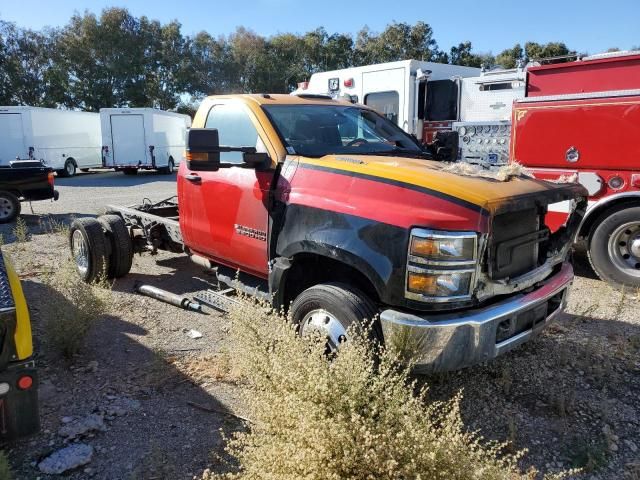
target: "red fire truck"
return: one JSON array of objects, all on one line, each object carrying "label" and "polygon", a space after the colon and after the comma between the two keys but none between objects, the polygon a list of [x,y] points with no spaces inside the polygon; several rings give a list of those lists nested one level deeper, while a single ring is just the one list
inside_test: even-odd
[{"label": "red fire truck", "polygon": [[[586,240],[589,259],[596,273],[604,280],[620,285],[639,287],[640,280],[640,52],[622,52],[586,57],[571,62],[532,66],[527,69],[526,98],[515,101],[512,116],[511,159],[532,169],[537,178],[555,181],[576,178],[590,193],[588,209],[578,235]],[[547,223],[553,231],[565,221],[570,206],[568,201],[549,206]]]}]

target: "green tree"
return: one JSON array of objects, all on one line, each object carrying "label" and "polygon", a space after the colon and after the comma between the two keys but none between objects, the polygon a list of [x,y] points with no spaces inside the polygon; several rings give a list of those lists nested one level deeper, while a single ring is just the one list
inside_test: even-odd
[{"label": "green tree", "polygon": [[415,59],[429,61],[441,61],[446,59],[445,55],[440,51],[433,36],[432,28],[426,23],[419,21],[413,26],[406,23],[393,23],[388,25],[382,33],[378,34],[372,33],[366,26],[358,32],[354,49],[354,61],[357,65],[361,65],[410,59]]},{"label": "green tree", "polygon": [[569,55],[573,55],[577,52],[569,50],[565,44],[561,42],[550,42],[546,44],[539,44],[535,42],[526,42],[524,49],[527,61],[538,61],[543,59],[566,56]]},{"label": "green tree", "polygon": [[474,67],[478,68],[482,66],[489,68],[493,66],[495,62],[494,57],[490,54],[476,54],[472,53],[472,45],[470,41],[467,41],[460,43],[456,46],[451,47],[449,57],[449,62],[454,65],[458,65]]},{"label": "green tree", "polygon": [[496,56],[495,63],[500,66],[507,69],[515,68],[519,62],[524,61],[524,50],[519,43],[510,49],[506,49]]}]

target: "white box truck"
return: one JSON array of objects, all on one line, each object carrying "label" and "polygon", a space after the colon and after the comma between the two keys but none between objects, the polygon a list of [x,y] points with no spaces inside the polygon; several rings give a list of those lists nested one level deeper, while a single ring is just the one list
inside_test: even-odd
[{"label": "white box truck", "polygon": [[155,169],[163,173],[172,173],[181,160],[185,149],[186,130],[191,127],[191,118],[186,115],[149,108],[105,108],[100,110],[100,115],[102,131],[102,163],[104,167],[122,171],[126,174],[136,174],[139,169]]},{"label": "white box truck", "polygon": [[82,112],[25,106],[0,106],[0,166],[7,166],[13,160],[40,160],[58,172],[59,176],[74,176],[77,169],[85,170],[101,166],[101,148],[100,119],[97,113]]}]

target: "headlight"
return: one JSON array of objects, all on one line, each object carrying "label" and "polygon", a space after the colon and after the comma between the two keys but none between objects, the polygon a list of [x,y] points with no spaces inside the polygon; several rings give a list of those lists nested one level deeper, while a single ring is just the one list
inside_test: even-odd
[{"label": "headlight", "polygon": [[424,272],[415,272],[409,271],[408,275],[407,288],[409,292],[422,295],[429,297],[458,297],[465,296],[469,294],[473,271],[453,271],[449,273],[441,272],[434,272],[430,273]]},{"label": "headlight", "polygon": [[441,302],[466,300],[470,298],[474,286],[478,257],[478,238],[476,232],[456,232],[436,231],[416,228],[412,230],[409,242],[405,297],[417,300]]},{"label": "headlight", "polygon": [[432,263],[428,261],[439,261],[470,262],[475,260],[475,233],[473,237],[455,237],[438,234],[439,236],[428,237],[412,236],[410,250],[410,255],[420,257],[426,261],[423,263]]}]

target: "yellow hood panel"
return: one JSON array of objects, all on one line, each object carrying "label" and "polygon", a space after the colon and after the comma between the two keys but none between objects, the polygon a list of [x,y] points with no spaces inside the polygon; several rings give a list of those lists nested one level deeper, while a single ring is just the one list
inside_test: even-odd
[{"label": "yellow hood panel", "polygon": [[[329,155],[321,158],[300,157],[300,163],[349,172],[360,175],[391,180],[432,190],[472,203],[491,212],[501,209],[502,205],[517,197],[527,197],[554,192],[559,195],[562,191],[574,190],[577,185],[555,184],[524,176],[512,177],[508,180],[502,181],[497,179],[452,173],[442,170],[449,164],[437,161],[399,157],[393,157],[366,155]],[[571,199],[575,194],[566,196]]]}]

